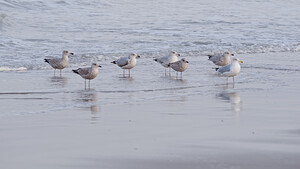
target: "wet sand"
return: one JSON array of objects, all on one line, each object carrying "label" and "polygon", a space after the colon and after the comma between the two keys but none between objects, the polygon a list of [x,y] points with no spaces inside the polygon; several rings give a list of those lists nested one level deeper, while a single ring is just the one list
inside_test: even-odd
[{"label": "wet sand", "polygon": [[119,168],[125,169],[176,168],[211,168],[280,169],[284,168],[295,169],[300,167],[299,159],[300,155],[300,128],[299,101],[300,65],[299,53],[269,53],[263,54],[242,55],[238,58],[244,61],[241,74],[236,77],[236,83],[234,89],[231,83],[225,85],[226,79],[217,77],[212,70],[213,65],[206,58],[193,56],[187,57],[191,64],[184,76],[183,80],[177,80],[172,73],[172,77],[164,77],[163,68],[147,58],[139,60],[137,66],[132,72],[133,78],[121,78],[122,71],[110,63],[102,63],[103,67],[98,77],[92,81],[90,90],[84,90],[84,80],[70,72],[71,68],[64,70],[62,76],[53,77],[53,70],[32,70],[20,72],[0,72],[0,151],[0,167],[13,169],[24,168],[104,168],[112,169]]}]

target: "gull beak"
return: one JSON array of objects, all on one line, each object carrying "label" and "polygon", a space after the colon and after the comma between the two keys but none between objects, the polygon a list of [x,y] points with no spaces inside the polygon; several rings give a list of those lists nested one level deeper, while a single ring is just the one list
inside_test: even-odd
[{"label": "gull beak", "polygon": [[180,56],[180,54],[176,54],[179,56]]},{"label": "gull beak", "polygon": [[233,56],[234,56],[234,54],[230,54]]},{"label": "gull beak", "polygon": [[187,60],[186,63],[189,63]]},{"label": "gull beak", "polygon": [[102,68],[102,66],[101,65],[97,66]]},{"label": "gull beak", "polygon": [[72,55],[74,55],[74,53],[69,53]]},{"label": "gull beak", "polygon": [[241,63],[243,63],[243,61],[238,61]]},{"label": "gull beak", "polygon": [[140,58],[140,55],[138,55],[137,58]]}]

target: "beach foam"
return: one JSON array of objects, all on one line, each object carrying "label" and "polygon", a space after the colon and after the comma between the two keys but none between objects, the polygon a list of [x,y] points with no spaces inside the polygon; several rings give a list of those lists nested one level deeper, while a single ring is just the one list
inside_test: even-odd
[{"label": "beach foam", "polygon": [[25,71],[28,69],[25,67],[20,67],[16,68],[8,67],[0,67],[0,71]]}]

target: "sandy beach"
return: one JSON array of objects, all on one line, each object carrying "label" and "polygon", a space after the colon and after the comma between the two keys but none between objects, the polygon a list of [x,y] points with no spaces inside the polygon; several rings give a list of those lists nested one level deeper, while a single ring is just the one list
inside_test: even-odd
[{"label": "sandy beach", "polygon": [[83,79],[70,71],[76,67],[69,67],[63,70],[62,76],[53,76],[53,70],[4,71],[0,73],[0,168],[11,169],[27,168],[36,169],[70,168],[145,169],[181,168],[232,169],[296,169],[300,167],[299,159],[300,155],[299,94],[300,71],[299,66],[300,61],[298,52],[282,53],[242,54],[236,56],[244,61],[241,72],[236,78],[235,87],[230,83],[226,86],[226,78],[218,77],[212,68],[216,67],[203,56],[194,56],[188,53],[182,53],[190,61],[189,68],[184,73],[183,80],[176,79],[174,71],[171,76],[164,77],[164,69],[150,58],[140,58],[137,67],[133,69],[131,78],[122,78],[122,70],[106,61],[99,63],[103,68],[99,70],[99,76],[91,82],[91,89],[85,90]]}]

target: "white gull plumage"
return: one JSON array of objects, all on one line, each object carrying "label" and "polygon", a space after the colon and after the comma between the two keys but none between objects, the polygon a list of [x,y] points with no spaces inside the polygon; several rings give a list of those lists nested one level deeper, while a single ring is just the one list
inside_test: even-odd
[{"label": "white gull plumage", "polygon": [[219,75],[226,77],[227,77],[227,81],[228,81],[228,77],[233,77],[233,84],[234,82],[234,75],[235,77],[238,73],[239,74],[241,68],[240,67],[240,63],[243,63],[243,61],[238,60],[240,59],[234,58],[233,58],[231,63],[227,65],[220,68],[218,68],[216,69]]},{"label": "white gull plumage", "polygon": [[123,78],[125,75],[125,69],[128,69],[129,75],[130,78],[130,69],[131,69],[136,66],[137,62],[137,58],[140,58],[140,56],[134,53],[131,54],[127,57],[122,57],[110,63],[116,64],[121,68],[123,69]]},{"label": "white gull plumage", "polygon": [[[172,63],[178,61],[178,56],[180,56],[180,54],[174,51],[172,51],[168,56],[164,56],[159,58],[156,58],[153,60],[159,63],[164,67],[165,67],[165,76],[166,74],[166,69],[170,63]],[[170,70],[169,68],[169,72],[170,74]]]}]

